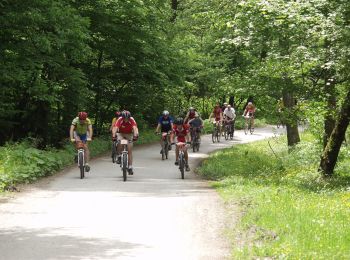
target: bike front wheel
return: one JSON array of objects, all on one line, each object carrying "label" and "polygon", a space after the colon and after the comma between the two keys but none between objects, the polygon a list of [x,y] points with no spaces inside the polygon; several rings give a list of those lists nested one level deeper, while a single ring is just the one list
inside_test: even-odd
[{"label": "bike front wheel", "polygon": [[127,170],[128,163],[127,161],[128,159],[126,154],[123,154],[122,159],[122,165],[123,179],[124,183],[127,179],[127,174],[128,168]]},{"label": "bike front wheel", "polygon": [[78,157],[79,163],[80,173],[80,177],[82,180],[85,176],[85,172],[84,159],[84,153],[82,152],[80,152]]},{"label": "bike front wheel", "polygon": [[184,156],[185,155],[181,154],[179,156],[179,167],[181,175],[181,178],[184,179],[184,173],[185,161]]}]

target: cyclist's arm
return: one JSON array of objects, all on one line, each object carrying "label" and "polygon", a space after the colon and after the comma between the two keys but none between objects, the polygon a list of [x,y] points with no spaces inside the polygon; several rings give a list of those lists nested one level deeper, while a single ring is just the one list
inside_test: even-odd
[{"label": "cyclist's arm", "polygon": [[133,132],[134,136],[138,136],[139,134],[138,127],[137,126],[133,126]]},{"label": "cyclist's arm", "polygon": [[112,137],[115,137],[117,132],[119,132],[119,128],[114,125],[112,129]]},{"label": "cyclist's arm", "polygon": [[189,112],[188,112],[185,117],[184,120],[185,123],[188,119],[189,117]]},{"label": "cyclist's arm", "polygon": [[88,134],[90,140],[91,138],[92,140],[93,135],[93,131],[91,123],[88,127],[89,136]]},{"label": "cyclist's arm", "polygon": [[74,137],[73,134],[75,129],[75,125],[71,125],[70,130],[70,138],[71,140],[75,138]]},{"label": "cyclist's arm", "polygon": [[173,143],[174,143],[174,134],[175,136],[174,131],[172,131],[170,137],[170,142]]},{"label": "cyclist's arm", "polygon": [[209,117],[209,120],[210,122],[213,116],[213,113],[211,113]]},{"label": "cyclist's arm", "polygon": [[160,126],[161,128],[161,124],[159,122],[156,129],[157,134],[159,131]]}]

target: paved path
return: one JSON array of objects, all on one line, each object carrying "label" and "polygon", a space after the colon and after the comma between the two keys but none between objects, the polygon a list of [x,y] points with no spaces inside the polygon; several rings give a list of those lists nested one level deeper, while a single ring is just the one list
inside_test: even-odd
[{"label": "paved path", "polygon": [[[53,177],[46,178],[34,185],[27,186],[25,191],[0,204],[0,259],[37,259],[164,259],[174,259],[178,260],[191,259],[226,259],[230,254],[230,247],[224,234],[226,219],[223,203],[215,191],[191,171],[182,181],[178,168],[174,166],[174,152],[171,151],[169,160],[161,161],[158,144],[135,147],[135,174],[123,183],[120,168],[113,164],[108,156],[98,158],[91,162],[92,169],[85,179],[79,179],[77,168],[73,167]],[[199,153],[189,153],[192,169],[210,152],[239,143],[261,139],[274,135],[271,128],[257,129],[254,135],[245,136],[241,131],[237,131],[234,140],[213,144],[208,135],[202,138],[202,145]]]}]

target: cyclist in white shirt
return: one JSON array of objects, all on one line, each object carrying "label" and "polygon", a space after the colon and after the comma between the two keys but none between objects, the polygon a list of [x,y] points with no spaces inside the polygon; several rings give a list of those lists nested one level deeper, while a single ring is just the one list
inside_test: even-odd
[{"label": "cyclist in white shirt", "polygon": [[231,107],[231,105],[228,105],[224,111],[223,114],[225,119],[226,118],[228,120],[234,120],[235,118],[236,117],[234,108]]}]

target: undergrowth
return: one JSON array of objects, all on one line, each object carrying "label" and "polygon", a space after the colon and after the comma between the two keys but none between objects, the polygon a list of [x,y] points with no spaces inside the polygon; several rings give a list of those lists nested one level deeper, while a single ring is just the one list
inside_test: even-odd
[{"label": "undergrowth", "polygon": [[317,171],[322,148],[314,137],[309,134],[304,134],[302,142],[289,152],[284,137],[236,146],[216,153],[203,163],[200,173],[204,176],[215,181],[214,185],[227,202],[240,205],[242,216],[238,229],[234,234],[235,238],[233,254],[233,259],[261,259],[265,257],[276,259],[350,259],[350,176],[349,172],[350,160],[350,147],[344,146],[341,150],[335,176],[330,179],[323,179]]},{"label": "undergrowth", "polygon": [[[30,183],[42,177],[50,175],[64,168],[65,167],[73,164],[73,159],[76,152],[74,146],[70,143],[67,142],[62,149],[49,148],[42,150],[35,148],[32,141],[27,140],[20,143],[8,144],[4,146],[0,147],[0,190],[10,189],[21,183]],[[92,142],[89,143],[89,149],[92,157],[95,157],[104,153],[111,149],[111,141],[109,136],[96,137]],[[160,137],[155,136],[153,130],[144,130],[140,133],[140,137],[136,144],[143,144],[152,142],[158,139]]]}]

